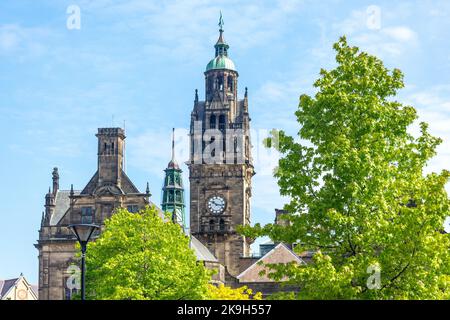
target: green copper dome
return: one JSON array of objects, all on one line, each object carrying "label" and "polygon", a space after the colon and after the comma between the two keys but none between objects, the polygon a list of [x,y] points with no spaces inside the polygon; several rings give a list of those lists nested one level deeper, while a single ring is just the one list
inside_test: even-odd
[{"label": "green copper dome", "polygon": [[217,69],[226,69],[236,71],[235,65],[234,64],[232,60],[226,56],[219,55],[213,59],[208,63],[206,67],[206,71]]}]

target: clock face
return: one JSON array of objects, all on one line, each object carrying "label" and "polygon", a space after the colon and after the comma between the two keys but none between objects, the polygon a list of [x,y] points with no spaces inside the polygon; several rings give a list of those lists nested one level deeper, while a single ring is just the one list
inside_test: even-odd
[{"label": "clock face", "polygon": [[223,212],[225,208],[225,201],[222,197],[218,196],[212,196],[208,201],[208,207],[211,212],[215,214],[219,214]]},{"label": "clock face", "polygon": [[17,298],[20,300],[26,300],[28,297],[28,292],[26,290],[22,289],[18,290],[17,294]]}]

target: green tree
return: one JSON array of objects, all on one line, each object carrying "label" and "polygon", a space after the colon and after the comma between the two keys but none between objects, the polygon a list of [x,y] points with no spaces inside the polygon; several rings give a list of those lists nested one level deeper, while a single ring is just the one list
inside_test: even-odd
[{"label": "green tree", "polygon": [[163,220],[155,207],[148,207],[136,214],[130,213],[124,209],[117,210],[105,223],[104,230],[96,241],[89,244],[87,259],[86,291],[88,299],[125,299],[142,300],[165,299],[202,299],[207,297],[210,274],[201,263],[197,263],[195,253],[189,248],[189,239],[183,233],[179,225],[172,223],[170,218]]},{"label": "green tree", "polygon": [[306,266],[292,265],[273,265],[271,276],[276,279],[286,276],[301,289],[296,298],[306,299],[437,299],[450,298],[449,236],[442,231],[445,219],[449,214],[449,201],[445,188],[450,172],[424,174],[424,168],[442,140],[429,135],[426,123],[421,123],[418,138],[407,131],[417,118],[416,109],[395,101],[395,94],[404,86],[402,73],[399,69],[388,70],[379,59],[348,45],[344,36],[335,46],[337,67],[330,71],[321,70],[319,78],[314,85],[318,92],[312,97],[302,94],[296,116],[300,126],[299,139],[289,136],[282,131],[268,139],[267,143],[278,149],[282,155],[275,174],[282,194],[289,197],[290,201],[285,207],[290,213],[284,217],[291,222],[287,227],[269,225],[243,229],[243,233],[251,237],[268,235],[275,240],[301,243],[299,250],[312,250],[315,254],[312,262]]}]

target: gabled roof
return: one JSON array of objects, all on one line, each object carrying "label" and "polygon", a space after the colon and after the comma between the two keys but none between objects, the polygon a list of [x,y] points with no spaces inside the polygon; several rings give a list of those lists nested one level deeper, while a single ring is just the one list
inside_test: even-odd
[{"label": "gabled roof", "polygon": [[0,299],[15,285],[19,278],[13,278],[15,279],[1,280],[0,281]]},{"label": "gabled roof", "polygon": [[201,261],[214,262],[218,262],[218,260],[209,250],[209,249],[204,246],[198,239],[193,236],[190,236],[190,245],[191,249],[193,249],[196,255],[197,259],[197,260]]},{"label": "gabled roof", "polygon": [[282,242],[275,247],[237,276],[240,282],[271,282],[275,281],[269,278],[268,278],[267,274],[262,276],[259,275],[260,272],[267,269],[264,265],[268,264],[285,263],[296,262],[300,264],[304,264],[306,263]]},{"label": "gabled roof", "polygon": [[[135,194],[140,193],[136,186],[135,186],[123,170],[121,172],[121,191],[126,194]],[[98,170],[92,177],[88,183],[85,187],[81,192],[82,195],[95,193],[94,192],[98,186]]]},{"label": "gabled roof", "polygon": [[[70,190],[58,190],[55,197],[55,208],[54,212],[50,218],[49,225],[52,226],[56,225],[59,223],[66,213],[70,206]],[[81,191],[74,191],[74,195],[79,195]]]},{"label": "gabled roof", "polygon": [[26,286],[29,287],[36,298],[37,300],[38,294],[37,285],[30,285],[23,275],[21,274],[19,278],[16,278],[4,280],[0,280],[0,300],[2,300],[4,296],[6,296],[12,288],[14,288],[21,280],[25,282]]}]

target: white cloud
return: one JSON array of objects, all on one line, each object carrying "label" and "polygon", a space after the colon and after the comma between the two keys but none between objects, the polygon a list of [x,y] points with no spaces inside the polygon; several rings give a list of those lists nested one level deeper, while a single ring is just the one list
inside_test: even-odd
[{"label": "white cloud", "polygon": [[380,9],[381,15],[379,28],[368,28],[369,13],[364,9],[352,11],[348,18],[334,24],[332,28],[341,35],[346,35],[349,39],[350,43],[362,47],[363,50],[382,57],[400,57],[413,47],[419,45],[419,38],[417,33],[409,27],[404,25],[390,25],[390,14],[385,14],[388,8],[382,7]]},{"label": "white cloud", "polygon": [[381,30],[386,35],[394,40],[396,40],[402,42],[417,41],[417,35],[414,31],[407,27],[403,26],[400,26],[396,27],[388,27]]}]

